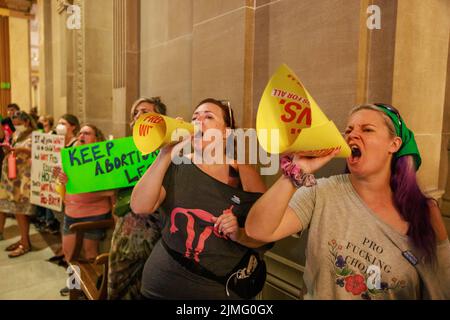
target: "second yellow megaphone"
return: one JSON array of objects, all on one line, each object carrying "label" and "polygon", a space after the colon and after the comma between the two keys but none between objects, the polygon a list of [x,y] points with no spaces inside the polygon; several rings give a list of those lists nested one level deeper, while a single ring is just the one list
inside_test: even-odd
[{"label": "second yellow megaphone", "polygon": [[[259,144],[269,153],[289,153],[294,152],[301,153],[306,156],[320,156],[337,147],[342,148],[337,157],[349,157],[351,152],[349,147],[333,122],[328,119],[294,73],[283,63],[269,81],[261,98],[257,114],[256,124]],[[274,131],[278,133],[277,139],[272,139],[268,131]]]},{"label": "second yellow megaphone", "polygon": [[190,123],[177,119],[172,118],[155,113],[147,113],[140,116],[136,122],[133,129],[133,139],[137,149],[141,151],[143,155],[145,155],[155,151],[165,145],[171,143],[173,134],[177,135],[177,130],[183,129],[191,134],[194,132],[194,126]]}]

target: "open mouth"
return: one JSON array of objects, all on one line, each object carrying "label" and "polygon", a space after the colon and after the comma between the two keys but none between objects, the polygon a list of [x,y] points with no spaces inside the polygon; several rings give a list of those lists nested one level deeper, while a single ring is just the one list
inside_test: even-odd
[{"label": "open mouth", "polygon": [[361,149],[356,145],[351,145],[350,148],[351,148],[351,152],[350,163],[352,164],[358,162],[362,155]]},{"label": "open mouth", "polygon": [[351,151],[352,157],[357,158],[361,157],[361,151],[358,146],[355,145],[351,147]]}]

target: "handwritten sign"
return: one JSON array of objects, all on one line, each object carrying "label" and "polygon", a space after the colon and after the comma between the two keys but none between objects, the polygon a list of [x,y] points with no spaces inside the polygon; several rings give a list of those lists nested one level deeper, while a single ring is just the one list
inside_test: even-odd
[{"label": "handwritten sign", "polygon": [[63,199],[56,189],[57,176],[53,174],[54,168],[61,165],[60,152],[64,147],[64,136],[62,136],[33,132],[32,139],[32,156],[31,177],[30,202],[37,205],[59,211],[61,211]]},{"label": "handwritten sign", "polygon": [[136,147],[132,137],[123,138],[63,149],[61,153],[63,169],[68,177],[68,182],[66,186],[67,193],[74,194],[85,192],[116,189],[135,185],[153,162],[159,152],[153,152],[144,156]]}]

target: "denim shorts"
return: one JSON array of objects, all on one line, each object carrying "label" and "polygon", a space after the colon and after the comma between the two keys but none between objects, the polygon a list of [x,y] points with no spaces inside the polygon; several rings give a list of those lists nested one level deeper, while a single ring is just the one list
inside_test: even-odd
[{"label": "denim shorts", "polygon": [[[112,219],[111,212],[105,214],[94,216],[79,218],[75,218],[68,216],[64,213],[64,220],[63,235],[74,234],[70,230],[70,226],[75,223],[84,222],[92,222],[96,221]],[[105,229],[93,229],[84,231],[84,237],[91,240],[103,240],[106,235]]]}]

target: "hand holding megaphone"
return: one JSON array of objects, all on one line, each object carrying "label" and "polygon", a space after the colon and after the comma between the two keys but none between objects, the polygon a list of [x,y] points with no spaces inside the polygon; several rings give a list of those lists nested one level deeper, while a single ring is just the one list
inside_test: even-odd
[{"label": "hand holding megaphone", "polygon": [[330,149],[327,153],[317,157],[310,157],[304,156],[300,153],[295,153],[291,154],[292,158],[292,162],[296,164],[300,168],[301,168],[304,173],[309,173],[313,174],[325,165],[335,157],[341,152],[341,147],[335,147],[337,148]]},{"label": "hand holding megaphone", "polygon": [[186,137],[192,135],[194,132],[194,125],[185,121],[180,118],[173,118],[154,113],[147,113],[140,116],[135,123],[133,130],[133,139],[136,146],[144,155],[155,151],[167,145],[178,142],[180,137]]}]

